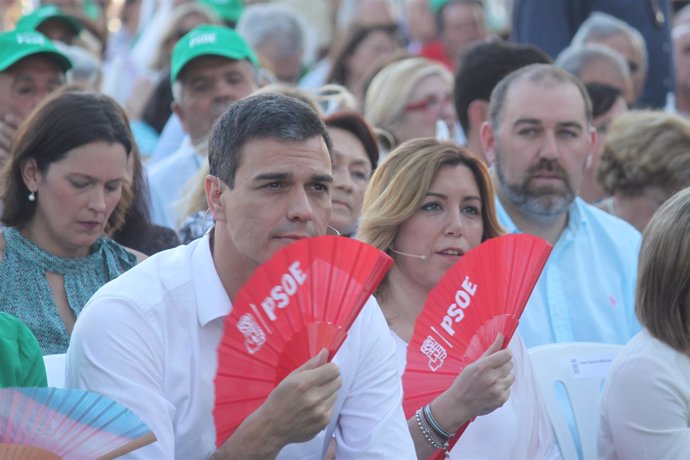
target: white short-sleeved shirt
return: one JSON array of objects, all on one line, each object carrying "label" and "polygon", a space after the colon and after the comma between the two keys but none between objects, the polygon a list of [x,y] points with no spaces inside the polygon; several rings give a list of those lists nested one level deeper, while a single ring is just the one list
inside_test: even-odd
[{"label": "white short-sleeved shirt", "polygon": [[[510,397],[504,405],[487,415],[476,417],[459,439],[449,455],[453,459],[474,459],[492,460],[499,459],[534,460],[559,459],[560,455],[543,399],[533,373],[527,350],[521,338],[516,333],[508,345],[513,357],[515,381],[511,387]],[[397,362],[401,376],[406,366],[407,344],[404,340],[391,331],[397,346]]]},{"label": "white short-sleeved shirt", "polygon": [[[153,431],[159,441],[134,452],[127,458],[146,459],[200,459],[209,457],[215,450],[215,429],[213,421],[214,389],[213,382],[217,367],[216,348],[222,336],[224,318],[233,308],[215,270],[207,235],[193,243],[157,254],[99,290],[85,307],[75,326],[67,356],[66,385],[106,394],[133,410]],[[401,402],[402,389],[395,364],[395,346],[378,305],[372,299],[365,306],[350,330],[346,340],[334,359],[340,370],[342,382],[330,426],[336,439],[338,458],[350,459],[371,458],[399,459],[414,458],[414,449],[404,417]],[[325,436],[321,435],[309,442],[287,445],[278,458],[321,458]]]},{"label": "white short-sleeved shirt", "polygon": [[607,460],[622,459],[657,460],[690,458],[690,358],[650,335],[644,328],[619,353],[610,367],[601,399],[601,413],[598,440],[598,458]]}]

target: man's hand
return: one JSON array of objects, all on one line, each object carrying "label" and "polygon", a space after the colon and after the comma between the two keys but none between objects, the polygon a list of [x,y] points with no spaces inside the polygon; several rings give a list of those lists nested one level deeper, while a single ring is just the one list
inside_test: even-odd
[{"label": "man's hand", "polygon": [[9,156],[11,142],[21,121],[18,116],[11,113],[7,113],[0,120],[0,164],[2,164]]},{"label": "man's hand", "polygon": [[477,416],[488,414],[503,405],[507,400],[510,394],[510,388],[516,378],[511,371],[513,367],[511,351],[507,349],[501,350],[504,339],[503,335],[499,334],[493,343],[479,359],[463,369],[450,388],[436,398],[431,404],[432,414],[442,426],[449,431],[455,431],[467,421]]},{"label": "man's hand", "polygon": [[287,376],[271,393],[265,402],[242,423],[231,437],[226,441],[213,458],[231,459],[236,458],[274,458],[285,444],[310,440],[327,426],[331,418],[338,391],[341,386],[340,371],[334,363],[327,363],[328,351],[324,350]]}]

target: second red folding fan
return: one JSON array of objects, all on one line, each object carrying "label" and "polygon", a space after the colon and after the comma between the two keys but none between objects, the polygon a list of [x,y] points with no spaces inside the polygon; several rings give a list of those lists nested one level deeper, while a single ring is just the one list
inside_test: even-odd
[{"label": "second red folding fan", "polygon": [[217,435],[216,441],[219,446],[230,436],[244,419],[260,405],[283,378],[325,347],[329,350],[329,358],[333,357],[344,340],[352,323],[393,262],[386,254],[371,246],[349,238],[323,236],[298,241],[279,251],[268,261],[258,268],[236,296],[231,313],[226,319],[224,334],[218,350],[218,368],[215,380],[215,398],[214,417]]},{"label": "second red folding fan", "polygon": [[[488,240],[467,253],[447,272],[430,292],[423,310],[416,321],[413,336],[407,348],[407,364],[403,379],[405,413],[408,418],[414,416],[416,410],[431,402],[434,398],[449,388],[464,367],[478,359],[493,342],[500,331],[505,336],[504,347],[508,344],[518,324],[519,319],[546,262],[552,247],[542,239],[527,234],[510,234]],[[450,441],[455,442],[465,427]]]}]

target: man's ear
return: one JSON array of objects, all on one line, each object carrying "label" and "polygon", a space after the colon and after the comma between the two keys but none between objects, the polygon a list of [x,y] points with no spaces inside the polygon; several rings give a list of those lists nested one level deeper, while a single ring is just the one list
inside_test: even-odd
[{"label": "man's ear", "polygon": [[474,100],[469,104],[468,109],[468,118],[470,126],[479,128],[480,130],[483,123],[488,120],[488,101],[480,100]]},{"label": "man's ear", "polygon": [[495,162],[495,135],[493,127],[489,121],[486,121],[481,124],[480,135],[482,148],[485,156],[489,165],[493,165]]},{"label": "man's ear", "polygon": [[211,175],[207,175],[205,179],[204,187],[209,211],[216,222],[225,222],[226,218],[225,217],[226,212],[223,200],[221,199],[224,188],[223,184],[218,177]]},{"label": "man's ear", "polygon": [[186,126],[186,122],[187,120],[185,112],[179,102],[173,100],[171,104],[171,108],[173,113],[177,115],[185,132],[188,133],[187,127]]},{"label": "man's ear", "polygon": [[22,164],[21,169],[22,178],[26,186],[29,190],[33,192],[37,191],[39,181],[41,174],[38,168],[36,161],[32,158],[27,160]]}]

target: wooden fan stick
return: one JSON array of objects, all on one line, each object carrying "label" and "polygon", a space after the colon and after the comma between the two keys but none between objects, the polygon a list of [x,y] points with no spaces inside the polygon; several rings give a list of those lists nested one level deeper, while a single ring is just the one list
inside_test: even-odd
[{"label": "wooden fan stick", "polygon": [[98,458],[97,460],[111,460],[124,455],[135,450],[152,443],[156,441],[157,439],[153,433],[150,432],[145,435],[130,442]]}]

